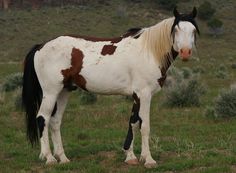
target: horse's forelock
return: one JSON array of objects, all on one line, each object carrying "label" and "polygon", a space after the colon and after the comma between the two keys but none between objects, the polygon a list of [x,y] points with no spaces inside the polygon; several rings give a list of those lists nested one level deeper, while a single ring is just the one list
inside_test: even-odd
[{"label": "horse's forelock", "polygon": [[171,28],[171,34],[173,33],[175,26],[179,24],[179,22],[184,21],[192,23],[196,29],[197,33],[200,34],[200,31],[198,26],[195,20],[191,14],[180,14],[179,16],[175,17],[174,23],[173,24]]}]

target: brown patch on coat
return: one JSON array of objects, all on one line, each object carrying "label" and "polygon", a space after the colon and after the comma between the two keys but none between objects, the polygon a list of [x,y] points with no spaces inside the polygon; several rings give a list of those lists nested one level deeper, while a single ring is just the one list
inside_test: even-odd
[{"label": "brown patch on coat", "polygon": [[171,58],[169,54],[166,55],[166,59],[167,63],[165,64],[168,64],[164,67],[160,67],[161,73],[162,76],[158,79],[158,82],[161,87],[163,87],[165,80],[167,76],[166,74],[168,69],[169,69],[170,66],[172,62],[172,59],[174,60],[175,60],[178,54],[179,53],[175,51],[173,47],[172,46],[171,53],[172,58]]},{"label": "brown patch on coat", "polygon": [[82,68],[84,55],[83,56],[83,52],[79,49],[73,48],[71,54],[71,67],[67,69],[62,70],[61,73],[62,73],[64,77],[63,84],[64,82],[64,87],[67,88],[71,86],[72,84],[72,82],[79,86],[81,88],[85,90],[87,90],[86,87],[86,81],[83,76],[79,74]]},{"label": "brown patch on coat", "polygon": [[101,54],[105,56],[106,55],[110,55],[114,54],[115,51],[117,47],[118,46],[114,46],[113,44],[111,45],[104,45],[102,49]]}]

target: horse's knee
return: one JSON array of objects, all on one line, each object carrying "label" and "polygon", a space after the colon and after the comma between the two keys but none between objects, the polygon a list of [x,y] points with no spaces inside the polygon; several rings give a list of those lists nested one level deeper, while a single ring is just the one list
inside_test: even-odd
[{"label": "horse's knee", "polygon": [[141,129],[140,130],[142,135],[149,135],[150,131],[150,127],[145,123],[142,123],[141,125]]},{"label": "horse's knee", "polygon": [[38,115],[43,115],[43,117],[47,119],[47,123],[48,122],[53,112],[53,110],[56,111],[53,109],[56,109],[56,102],[58,95],[57,93],[51,94],[46,93],[48,92],[42,91],[45,92],[43,96],[39,111],[38,110]]},{"label": "horse's knee", "polygon": [[61,122],[58,120],[53,119],[55,118],[51,118],[50,123],[50,127],[52,131],[56,131],[60,130],[60,128]]}]

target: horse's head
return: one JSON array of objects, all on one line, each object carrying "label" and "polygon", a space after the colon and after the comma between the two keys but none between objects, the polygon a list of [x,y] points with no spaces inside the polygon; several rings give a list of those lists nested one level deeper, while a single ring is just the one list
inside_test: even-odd
[{"label": "horse's head", "polygon": [[173,46],[176,51],[179,52],[180,56],[183,61],[187,61],[189,57],[190,57],[192,53],[192,49],[195,43],[196,39],[196,33],[200,34],[198,27],[195,21],[195,18],[197,14],[197,11],[195,6],[190,14],[181,14],[178,12],[176,8],[175,8],[173,12],[175,17],[174,23],[173,23],[171,31],[173,38],[174,45]]}]

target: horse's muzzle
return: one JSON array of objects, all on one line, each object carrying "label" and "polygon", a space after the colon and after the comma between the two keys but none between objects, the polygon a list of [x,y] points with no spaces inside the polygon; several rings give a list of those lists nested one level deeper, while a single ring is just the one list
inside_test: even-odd
[{"label": "horse's muzzle", "polygon": [[189,58],[192,54],[192,50],[188,48],[183,48],[181,49],[180,50],[180,56],[183,61],[188,61]]}]

